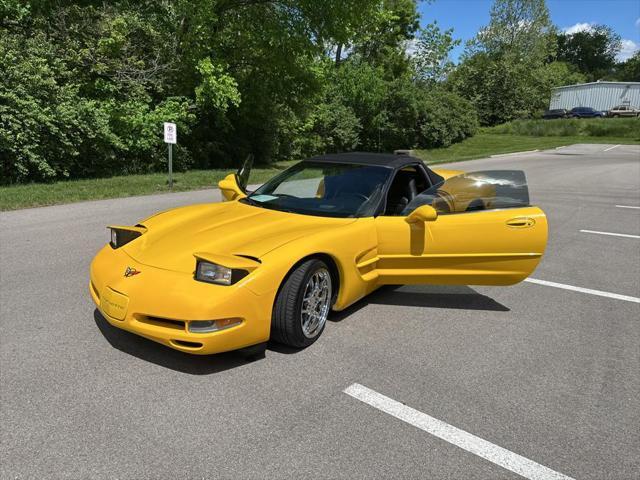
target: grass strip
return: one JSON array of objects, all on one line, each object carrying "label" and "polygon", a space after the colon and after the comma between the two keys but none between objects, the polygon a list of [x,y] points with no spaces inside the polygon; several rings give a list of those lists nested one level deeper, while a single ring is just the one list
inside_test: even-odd
[{"label": "grass strip", "polygon": [[[121,176],[107,178],[61,181],[50,183],[38,183],[0,187],[0,207],[2,211],[83,201],[162,193],[169,192],[166,173]],[[542,150],[580,143],[623,144],[640,144],[640,139],[603,136],[539,136],[492,133],[497,127],[493,127],[450,147],[426,150],[416,150],[416,154],[428,164],[433,164],[483,158],[491,155],[539,149]],[[196,190],[216,187],[218,181],[229,173],[230,169],[217,169],[215,170],[193,170],[174,174],[174,191]],[[252,170],[250,184],[262,183],[295,162],[278,162],[269,168],[257,168]],[[617,121],[607,118],[606,122]]]}]

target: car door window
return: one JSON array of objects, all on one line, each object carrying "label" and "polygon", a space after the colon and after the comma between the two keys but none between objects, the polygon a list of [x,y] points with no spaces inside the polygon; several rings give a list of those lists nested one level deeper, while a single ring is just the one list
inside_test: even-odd
[{"label": "car door window", "polygon": [[529,206],[529,194],[525,175],[523,171],[513,170],[494,170],[467,173],[452,177],[423,191],[414,197],[400,213],[402,215],[407,215],[420,206],[425,205],[431,205],[440,214],[455,214],[492,209],[515,208]]}]

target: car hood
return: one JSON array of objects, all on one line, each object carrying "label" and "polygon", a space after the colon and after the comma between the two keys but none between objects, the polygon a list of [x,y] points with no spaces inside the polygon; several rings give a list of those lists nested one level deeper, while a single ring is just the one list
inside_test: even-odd
[{"label": "car hood", "polygon": [[195,266],[194,253],[206,253],[247,256],[259,258],[271,251],[301,237],[332,228],[339,228],[355,222],[354,218],[333,218],[294,214],[247,205],[236,201],[183,207],[159,213],[141,222],[148,232],[121,248],[139,263],[174,271],[193,273]]}]

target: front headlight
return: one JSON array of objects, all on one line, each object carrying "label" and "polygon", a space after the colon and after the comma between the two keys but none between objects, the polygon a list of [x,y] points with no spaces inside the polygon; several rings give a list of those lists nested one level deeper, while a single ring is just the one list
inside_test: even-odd
[{"label": "front headlight", "polygon": [[216,284],[225,285],[230,285],[238,281],[248,274],[248,271],[239,269],[233,269],[210,262],[199,260],[196,266],[195,280]]},{"label": "front headlight", "polygon": [[225,285],[231,285],[232,269],[216,264],[203,261],[199,261],[197,263],[195,279],[200,281]]}]

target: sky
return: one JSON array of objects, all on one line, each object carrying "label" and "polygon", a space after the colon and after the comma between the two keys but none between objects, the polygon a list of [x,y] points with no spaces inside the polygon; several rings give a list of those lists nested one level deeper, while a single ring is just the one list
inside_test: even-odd
[{"label": "sky", "polygon": [[[621,36],[623,49],[618,56],[618,60],[624,61],[640,48],[640,0],[546,0],[554,24],[562,30],[570,33],[588,28],[593,24],[601,24],[608,25]],[[436,0],[431,3],[421,2],[419,8],[421,15],[421,22],[424,26],[436,19],[441,29],[454,28],[454,38],[462,39],[463,43],[452,52],[452,58],[455,62],[464,49],[464,42],[474,36],[480,28],[488,24],[490,10],[494,0]]]}]

